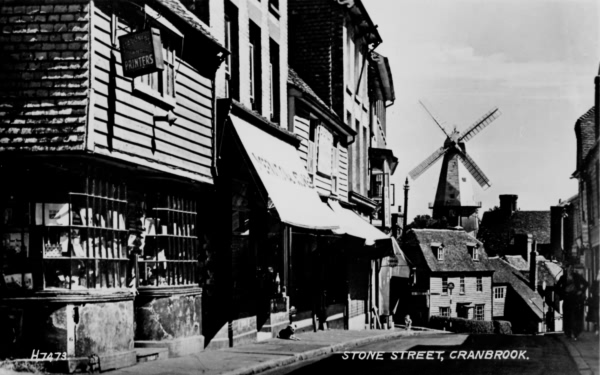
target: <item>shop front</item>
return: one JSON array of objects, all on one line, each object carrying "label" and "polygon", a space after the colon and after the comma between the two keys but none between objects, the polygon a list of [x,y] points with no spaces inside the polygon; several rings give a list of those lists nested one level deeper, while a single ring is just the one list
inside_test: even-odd
[{"label": "shop front", "polygon": [[[295,233],[302,232],[308,236],[331,235],[331,229],[337,228],[335,217],[329,208],[321,202],[317,193],[311,186],[307,173],[297,153],[298,140],[294,135],[255,116],[234,102],[223,127],[223,146],[220,152],[219,177],[217,184],[221,204],[231,206],[231,216],[223,215],[221,224],[231,226],[231,235],[223,238],[219,246],[227,254],[221,257],[219,270],[222,274],[218,293],[222,296],[223,307],[228,306],[222,313],[208,312],[213,318],[210,324],[211,347],[235,346],[242,342],[273,337],[290,323],[290,307],[304,298],[297,293],[292,286],[297,275],[296,261],[300,264],[307,261],[306,254],[298,257]],[[310,255],[310,248],[316,246],[316,241],[298,245]],[[307,272],[311,268],[299,267]],[[218,317],[226,317],[218,323]]]},{"label": "shop front", "polygon": [[364,329],[365,327],[384,328],[388,323],[387,318],[390,314],[390,302],[389,293],[391,277],[395,274],[406,274],[408,270],[408,263],[402,251],[394,238],[380,231],[359,215],[350,209],[342,207],[338,201],[330,200],[329,205],[335,214],[340,227],[332,231],[336,234],[344,237],[345,257],[347,261],[348,295],[346,307],[346,326],[350,329]]},{"label": "shop front", "polygon": [[0,349],[2,358],[37,358],[37,353],[60,353],[59,360],[45,361],[48,370],[63,372],[83,371],[94,363],[103,371],[136,364],[135,346],[165,346],[175,355],[202,349],[200,288],[198,282],[198,185],[175,180],[163,181],[169,176],[155,172],[141,172],[122,163],[107,163],[98,159],[70,156],[64,157],[25,158],[1,164],[2,176],[11,176],[13,182],[0,187],[0,230],[2,237],[0,268],[2,273],[0,307],[3,323]]}]

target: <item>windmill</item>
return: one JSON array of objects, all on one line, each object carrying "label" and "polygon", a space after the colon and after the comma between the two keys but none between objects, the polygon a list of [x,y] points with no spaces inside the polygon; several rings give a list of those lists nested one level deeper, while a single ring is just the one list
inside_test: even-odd
[{"label": "windmill", "polygon": [[475,201],[473,191],[473,184],[470,180],[471,175],[484,190],[491,186],[490,181],[466,151],[465,143],[499,117],[501,113],[496,107],[486,113],[463,132],[459,133],[456,128],[449,134],[442,124],[427,108],[420,100],[420,103],[446,136],[445,144],[408,173],[414,181],[443,156],[443,162],[434,203],[429,206],[433,209],[432,216],[435,219],[447,218],[449,226],[462,226],[468,233],[478,229],[477,210],[481,207],[481,203]]}]

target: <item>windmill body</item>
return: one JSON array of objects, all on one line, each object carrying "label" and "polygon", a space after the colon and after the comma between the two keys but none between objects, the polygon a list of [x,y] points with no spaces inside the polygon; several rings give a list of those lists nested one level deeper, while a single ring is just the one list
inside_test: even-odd
[{"label": "windmill body", "polygon": [[445,218],[450,226],[460,226],[468,232],[476,232],[478,228],[478,222],[477,213],[482,204],[476,201],[474,191],[474,180],[485,189],[491,186],[490,181],[467,153],[465,143],[494,120],[501,114],[497,107],[488,112],[462,133],[457,132],[456,127],[451,134],[447,133],[440,121],[423,105],[423,106],[447,137],[443,146],[426,159],[409,173],[411,179],[416,179],[441,158],[443,157],[441,170],[434,202],[429,206],[432,210],[432,217],[439,220]]}]

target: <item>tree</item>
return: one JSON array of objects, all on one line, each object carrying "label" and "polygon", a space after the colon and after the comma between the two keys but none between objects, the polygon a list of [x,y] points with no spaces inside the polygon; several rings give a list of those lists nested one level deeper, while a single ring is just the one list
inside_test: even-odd
[{"label": "tree", "polygon": [[408,225],[408,229],[447,229],[448,227],[447,218],[443,217],[439,220],[431,218],[431,216],[427,215],[417,215],[414,219],[412,223]]}]

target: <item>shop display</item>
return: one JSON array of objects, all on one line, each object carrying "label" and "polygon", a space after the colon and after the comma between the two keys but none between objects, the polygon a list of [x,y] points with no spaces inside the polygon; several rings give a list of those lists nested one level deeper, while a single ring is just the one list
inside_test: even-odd
[{"label": "shop display", "polygon": [[195,233],[196,217],[196,206],[195,202],[174,196],[158,196],[152,201],[148,202],[148,208],[145,213],[144,226],[142,253],[139,259],[140,286],[158,286],[191,285],[196,283],[196,273],[198,246],[198,239]]}]

